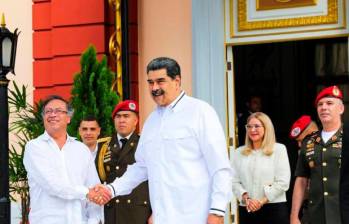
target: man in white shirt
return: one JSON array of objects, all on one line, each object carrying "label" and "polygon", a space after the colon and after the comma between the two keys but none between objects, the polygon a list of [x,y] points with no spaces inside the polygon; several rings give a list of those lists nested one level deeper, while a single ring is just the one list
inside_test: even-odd
[{"label": "man in white shirt", "polygon": [[81,120],[79,127],[79,134],[81,137],[82,141],[89,149],[94,159],[96,158],[98,147],[97,140],[100,134],[101,129],[96,118],[94,116],[90,115],[85,117]]},{"label": "man in white shirt", "polygon": [[24,165],[27,172],[31,198],[30,207],[29,220],[31,224],[97,224],[102,218],[102,212],[101,207],[88,202],[87,208],[89,216],[87,221],[85,215],[85,207],[87,199],[92,200],[106,201],[110,200],[110,195],[96,189],[88,188],[100,183],[98,178],[93,159],[87,147],[82,143],[76,140],[68,135],[66,129],[73,111],[69,107],[67,102],[61,96],[51,96],[44,101],[42,114],[44,122],[45,132],[37,138],[32,140],[27,143],[24,155]]},{"label": "man in white shirt", "polygon": [[114,196],[127,194],[142,181],[149,180],[150,199],[153,211],[153,224],[223,224],[227,204],[231,198],[231,192],[232,170],[229,162],[225,136],[218,117],[213,108],[205,102],[188,96],[181,89],[181,74],[179,65],[174,59],[162,57],[155,59],[148,64],[147,69],[149,91],[157,106],[145,122],[139,144],[135,155],[136,163],[128,167],[125,174],[107,186]]}]

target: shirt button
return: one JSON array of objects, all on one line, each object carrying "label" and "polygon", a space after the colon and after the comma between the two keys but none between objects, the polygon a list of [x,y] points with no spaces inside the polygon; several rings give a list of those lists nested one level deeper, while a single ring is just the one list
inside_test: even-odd
[{"label": "shirt button", "polygon": [[322,166],[326,167],[324,166],[327,166],[327,164],[328,163],[324,162],[323,161]]},{"label": "shirt button", "polygon": [[119,170],[119,166],[116,166],[116,170]]},{"label": "shirt button", "polygon": [[116,199],[115,202],[118,203],[120,202],[119,199]]},{"label": "shirt button", "polygon": [[327,196],[328,194],[328,192],[324,192],[324,196]]},{"label": "shirt button", "polygon": [[127,201],[128,204],[132,202],[131,201],[129,198]]},{"label": "shirt button", "polygon": [[325,148],[324,147],[322,151],[324,152],[328,149]]},{"label": "shirt button", "polygon": [[145,206],[147,203],[147,201],[144,201]]},{"label": "shirt button", "polygon": [[323,180],[324,182],[327,181],[327,177],[323,177]]}]

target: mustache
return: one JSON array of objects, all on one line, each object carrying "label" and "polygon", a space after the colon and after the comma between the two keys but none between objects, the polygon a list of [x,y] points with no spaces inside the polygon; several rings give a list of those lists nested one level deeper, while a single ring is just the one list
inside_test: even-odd
[{"label": "mustache", "polygon": [[161,89],[156,89],[158,90],[152,90],[151,92],[152,96],[160,96],[164,94],[165,92],[165,91]]}]

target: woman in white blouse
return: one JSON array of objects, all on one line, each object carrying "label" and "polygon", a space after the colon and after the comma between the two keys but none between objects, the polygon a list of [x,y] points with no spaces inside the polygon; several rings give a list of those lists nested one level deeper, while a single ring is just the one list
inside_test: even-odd
[{"label": "woman in white blouse", "polygon": [[233,191],[239,202],[239,224],[289,224],[289,219],[288,209],[286,203],[286,192],[289,188],[290,176],[290,168],[286,148],[283,144],[276,143],[274,128],[270,118],[265,114],[261,112],[257,112],[250,115],[248,119],[247,118],[245,145],[235,150],[232,156],[232,165],[236,172],[233,177]]}]

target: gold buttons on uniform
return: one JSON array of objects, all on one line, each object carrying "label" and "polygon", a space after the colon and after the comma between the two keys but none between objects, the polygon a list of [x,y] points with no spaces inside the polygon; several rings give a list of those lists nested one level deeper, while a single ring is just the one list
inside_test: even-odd
[{"label": "gold buttons on uniform", "polygon": [[325,148],[324,147],[322,151],[324,152],[328,149]]},{"label": "gold buttons on uniform", "polygon": [[324,162],[323,161],[322,166],[327,166],[327,164],[328,163]]},{"label": "gold buttons on uniform", "polygon": [[115,170],[119,170],[119,166],[114,167],[117,169]]},{"label": "gold buttons on uniform", "polygon": [[118,203],[120,202],[119,199],[116,199],[115,202]]},{"label": "gold buttons on uniform", "polygon": [[127,201],[128,204],[132,202],[131,201],[129,198]]},{"label": "gold buttons on uniform", "polygon": [[327,196],[328,194],[328,192],[324,192],[324,196]]},{"label": "gold buttons on uniform", "polygon": [[327,181],[327,177],[323,177],[323,181]]},{"label": "gold buttons on uniform", "polygon": [[144,201],[145,206],[147,203],[147,201]]}]

